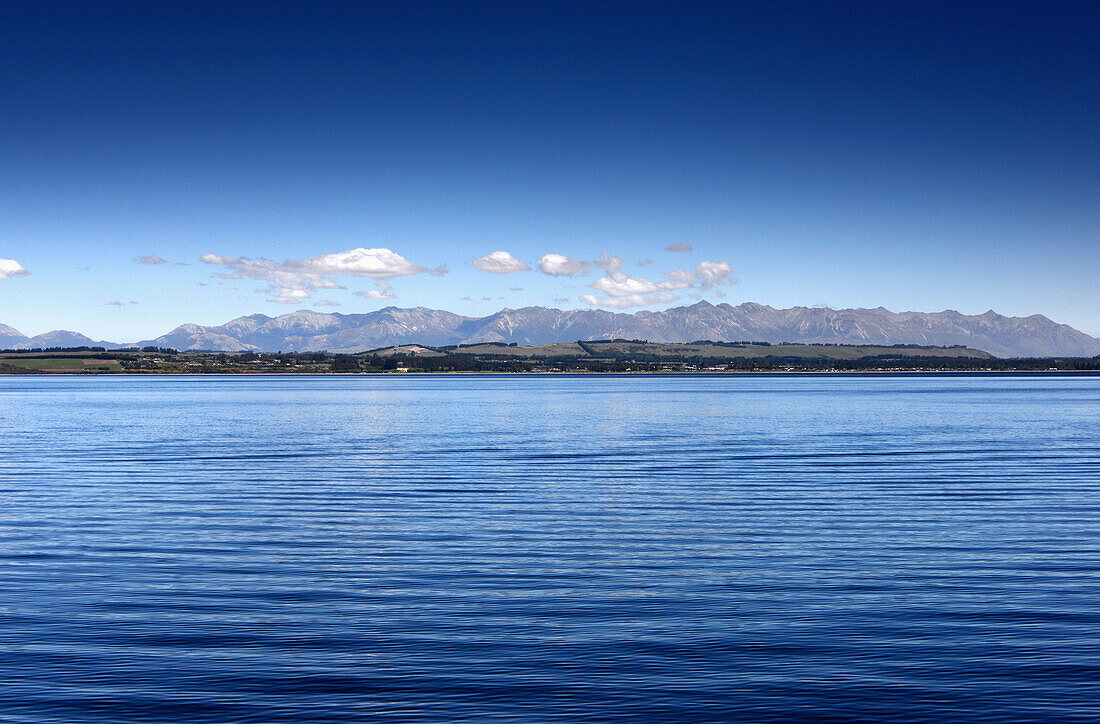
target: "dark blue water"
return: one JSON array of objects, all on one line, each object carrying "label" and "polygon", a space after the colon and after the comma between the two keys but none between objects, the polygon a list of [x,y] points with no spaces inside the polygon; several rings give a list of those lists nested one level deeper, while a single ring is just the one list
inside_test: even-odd
[{"label": "dark blue water", "polygon": [[0,722],[687,721],[1100,721],[1100,377],[1058,376],[388,377],[0,378]]}]

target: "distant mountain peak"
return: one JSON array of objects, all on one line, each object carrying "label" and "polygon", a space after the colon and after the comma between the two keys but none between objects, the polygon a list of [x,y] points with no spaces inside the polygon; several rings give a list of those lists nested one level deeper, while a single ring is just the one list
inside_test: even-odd
[{"label": "distant mountain peak", "polygon": [[96,341],[80,333],[68,330],[53,330],[48,332],[24,339],[18,343],[7,345],[14,349],[38,349],[72,347],[103,347],[107,349],[117,349],[123,345],[106,341]]},{"label": "distant mountain peak", "polygon": [[[910,312],[894,313],[880,306],[873,309],[834,309],[827,307],[796,307],[781,309],[753,302],[713,304],[703,301],[662,311],[618,312],[599,309],[563,310],[538,306],[502,309],[485,317],[470,317],[420,306],[412,308],[390,306],[368,313],[345,314],[299,309],[274,318],[260,313],[239,317],[220,325],[182,324],[163,336],[136,344],[191,350],[224,351],[309,351],[356,352],[401,344],[443,345],[490,341],[527,345],[609,338],[644,339],[656,342],[686,342],[695,340],[877,344],[964,345],[1004,357],[1100,356],[1100,341],[1067,325],[1055,323],[1040,313],[1025,317],[1007,317],[990,310],[980,315],[965,315],[953,309],[934,313]],[[55,347],[102,346],[112,350],[123,345],[91,339],[74,331],[56,330],[29,338],[13,328],[0,323],[0,348],[30,349]]]},{"label": "distant mountain peak", "polygon": [[275,318],[255,314],[218,326],[182,325],[169,334],[141,343],[180,349],[353,352],[412,343],[434,346],[489,341],[529,344],[612,338],[643,339],[666,342],[686,342],[695,340],[879,344],[964,345],[1002,356],[1100,356],[1100,340],[1039,315],[1023,318],[1005,317],[994,312],[970,316],[949,309],[939,313],[891,312],[881,306],[873,309],[834,309],[827,307],[779,309],[753,302],[714,305],[702,299],[694,304],[656,312],[623,313],[599,309],[562,310],[538,306],[502,309],[485,317],[469,317],[442,310],[390,306],[363,314],[324,313],[304,308]]}]

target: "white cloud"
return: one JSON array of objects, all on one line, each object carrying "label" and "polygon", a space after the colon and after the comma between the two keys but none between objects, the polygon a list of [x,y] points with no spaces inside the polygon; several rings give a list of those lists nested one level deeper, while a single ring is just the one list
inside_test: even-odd
[{"label": "white cloud", "polygon": [[504,274],[527,271],[531,268],[524,262],[516,258],[506,251],[495,251],[487,255],[475,259],[471,262],[477,269],[488,272]]},{"label": "white cloud", "polygon": [[641,294],[648,294],[653,292],[685,289],[691,286],[690,282],[670,278],[669,280],[656,282],[645,279],[628,277],[625,273],[617,272],[618,273],[599,278],[589,286],[612,297],[626,297]]},{"label": "white cloud", "polygon": [[348,275],[365,277],[373,279],[386,279],[428,272],[426,268],[415,264],[389,249],[383,248],[358,248],[347,251],[317,256],[298,261],[290,260],[283,263],[289,268],[302,270],[307,273],[325,275]]},{"label": "white cloud", "polygon": [[538,260],[537,265],[543,273],[553,276],[572,276],[585,273],[588,269],[588,263],[582,260],[571,258],[564,255],[553,253],[546,253]]},{"label": "white cloud", "polygon": [[732,277],[732,270],[728,261],[722,261],[718,262],[710,261],[704,261],[697,265],[695,271],[695,275],[699,281],[699,288],[706,290],[710,289],[716,285],[726,285],[738,283],[736,279]]},{"label": "white cloud", "polygon": [[618,309],[669,303],[678,300],[675,291],[693,288],[708,290],[716,286],[736,283],[728,262],[705,261],[696,266],[694,273],[682,270],[669,271],[664,280],[657,281],[632,277],[622,271],[623,259],[605,252],[596,264],[606,272],[604,276],[588,285],[603,295],[587,294],[580,297],[581,301],[594,306]]},{"label": "white cloud", "polygon": [[693,245],[689,242],[679,242],[665,247],[666,251],[681,253],[693,251]]},{"label": "white cloud", "polygon": [[321,301],[314,302],[312,306],[323,307],[330,307],[341,306],[340,303],[328,300],[319,300]]},{"label": "white cloud", "polygon": [[281,264],[268,259],[252,259],[245,257],[220,256],[207,253],[200,256],[201,261],[207,264],[225,266],[233,271],[216,275],[223,279],[238,279],[247,278],[272,282],[271,286],[258,289],[257,291],[273,295],[268,301],[286,304],[294,304],[309,298],[312,292],[322,289],[336,289],[343,288],[334,281],[318,274],[298,271],[288,268],[287,263]]},{"label": "white cloud", "polygon": [[297,304],[302,303],[310,297],[310,292],[304,289],[290,288],[286,288],[273,285],[271,286],[257,289],[256,292],[272,295],[267,301],[283,304]]},{"label": "white cloud", "polygon": [[643,267],[648,266],[653,264],[655,262],[651,259],[644,259],[646,260],[639,261],[636,266]]},{"label": "white cloud", "polygon": [[599,261],[595,262],[596,266],[603,269],[610,274],[617,272],[621,269],[623,262],[623,258],[607,253],[601,253]]},{"label": "white cloud", "polygon": [[354,292],[354,295],[369,299],[382,300],[394,298],[395,294],[391,291],[376,289],[361,291]]},{"label": "white cloud", "polygon": [[649,292],[651,293],[599,297],[591,294],[581,295],[580,300],[593,306],[621,309],[673,302],[679,298],[670,292]]},{"label": "white cloud", "polygon": [[[344,289],[331,276],[344,275],[370,278],[380,283],[380,290],[370,292],[372,298],[391,298],[393,294],[390,287],[382,288],[383,280],[415,274],[428,273],[435,275],[446,273],[445,265],[433,271],[413,263],[391,250],[382,248],[367,249],[359,248],[337,253],[321,255],[299,260],[287,260],[281,263],[265,258],[252,259],[245,257],[221,256],[209,253],[201,255],[201,262],[228,267],[231,271],[216,275],[224,279],[248,278],[271,282],[271,286],[256,290],[274,295],[268,301],[286,304],[296,304],[308,299],[314,291],[326,289]],[[388,296],[372,296],[388,292]]]},{"label": "white cloud", "polygon": [[10,259],[0,258],[0,280],[4,280],[15,277],[30,274],[18,261]]},{"label": "white cloud", "polygon": [[605,270],[606,274],[589,285],[594,289],[603,293],[603,297],[592,294],[581,295],[580,300],[591,305],[618,309],[672,302],[678,298],[672,291],[691,287],[694,280],[694,275],[680,270],[669,273],[665,281],[652,281],[647,279],[631,277],[622,271],[623,259],[614,255],[603,253],[597,265]]}]

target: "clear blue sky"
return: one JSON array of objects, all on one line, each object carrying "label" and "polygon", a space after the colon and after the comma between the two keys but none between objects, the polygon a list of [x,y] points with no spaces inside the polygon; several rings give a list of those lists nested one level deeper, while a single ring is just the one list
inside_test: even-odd
[{"label": "clear blue sky", "polygon": [[[0,3],[0,261],[0,296],[0,321],[31,335],[59,327],[118,341],[149,338],[185,321],[215,324],[246,313],[280,314],[300,307],[346,313],[420,304],[474,315],[527,305],[658,309],[706,298],[713,302],[885,307],[893,310],[1040,313],[1100,336],[1100,2],[502,3],[56,3]],[[546,274],[537,261],[550,252],[589,265],[579,275]],[[340,254],[357,248],[389,250],[357,256]]]}]

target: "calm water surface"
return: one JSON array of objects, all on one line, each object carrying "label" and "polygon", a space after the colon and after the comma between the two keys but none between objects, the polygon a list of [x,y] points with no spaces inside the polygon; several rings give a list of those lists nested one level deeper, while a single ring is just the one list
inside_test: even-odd
[{"label": "calm water surface", "polygon": [[0,722],[677,721],[1100,721],[1100,377],[1049,376],[393,377],[0,378]]}]

